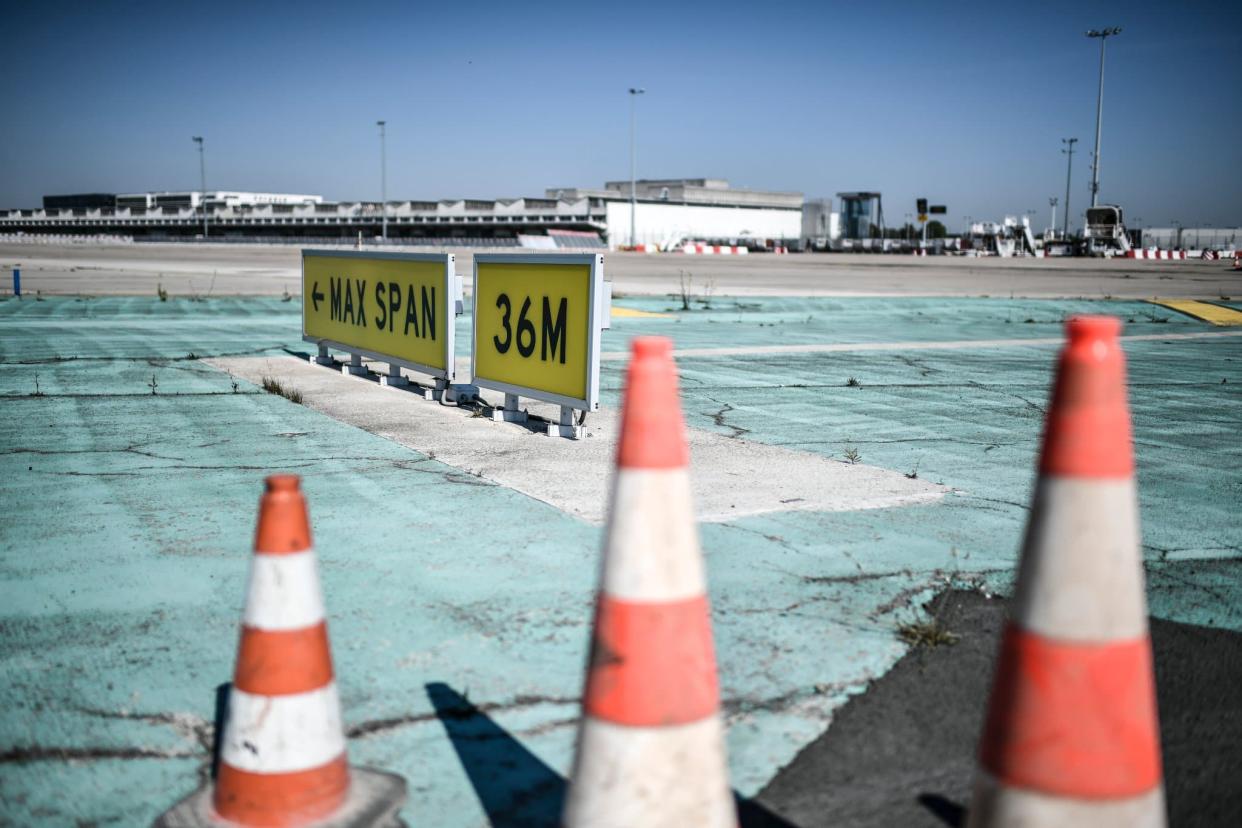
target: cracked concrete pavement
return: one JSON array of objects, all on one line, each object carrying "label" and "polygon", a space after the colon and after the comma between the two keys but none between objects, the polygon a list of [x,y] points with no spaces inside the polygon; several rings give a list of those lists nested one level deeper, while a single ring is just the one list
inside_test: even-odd
[{"label": "cracked concrete pavement", "polygon": [[[147,297],[0,302],[0,488],[8,511],[0,529],[0,697],[0,821],[142,823],[193,787],[205,766],[218,685],[230,678],[260,478],[278,469],[302,473],[310,504],[352,760],[401,772],[411,784],[409,820],[475,826],[531,806],[570,765],[600,538],[597,521],[606,487],[610,417],[591,417],[597,435],[574,445],[295,362],[300,343],[296,302],[267,299],[159,300]],[[702,523],[733,781],[741,796],[752,796],[830,725],[837,710],[907,652],[893,630],[946,585],[1003,594],[1008,588],[1028,498],[1054,346],[1065,314],[1105,310],[1126,319],[1150,609],[1158,618],[1242,631],[1242,588],[1234,570],[1242,545],[1235,514],[1242,464],[1236,439],[1242,340],[1141,303],[1097,300],[717,298],[712,306],[657,319],[616,319],[604,349],[619,354],[634,333],[665,333],[677,341],[684,411],[700,457],[732,469],[730,453],[814,469],[750,513]],[[527,494],[499,477],[507,463],[485,454],[498,441],[540,469],[546,454],[586,452],[593,494]],[[493,779],[514,778],[498,801],[473,786],[469,743],[533,772],[492,765]],[[923,502],[848,509],[855,479],[879,481],[896,493],[936,492]],[[247,379],[269,362],[306,387],[308,406],[263,393]],[[610,358],[602,368],[603,405],[615,410],[625,363]],[[489,437],[437,454],[442,431]],[[670,301],[656,296],[618,300],[642,310],[666,312]],[[821,473],[827,481],[813,508],[795,501]],[[467,701],[445,705],[430,688],[443,685]]]}]

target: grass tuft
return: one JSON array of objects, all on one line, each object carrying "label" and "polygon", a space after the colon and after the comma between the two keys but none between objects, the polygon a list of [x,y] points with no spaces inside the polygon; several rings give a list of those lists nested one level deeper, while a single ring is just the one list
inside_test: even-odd
[{"label": "grass tuft", "polygon": [[269,393],[280,396],[296,404],[303,405],[303,393],[294,388],[285,386],[278,380],[269,376],[264,376],[261,383],[263,390]]},{"label": "grass tuft", "polygon": [[157,294],[159,301],[164,302],[168,301],[168,292],[162,286],[162,284],[157,284]]},{"label": "grass tuft", "polygon": [[857,464],[861,459],[861,455],[855,446],[846,446],[843,453],[846,460],[851,464]]},{"label": "grass tuft", "polygon": [[852,376],[847,379],[846,383],[846,387],[861,387],[861,382],[855,377]]},{"label": "grass tuft", "polygon": [[951,632],[936,619],[928,621],[907,622],[899,624],[897,628],[898,639],[914,647],[924,647],[951,646],[960,640],[959,636]]}]

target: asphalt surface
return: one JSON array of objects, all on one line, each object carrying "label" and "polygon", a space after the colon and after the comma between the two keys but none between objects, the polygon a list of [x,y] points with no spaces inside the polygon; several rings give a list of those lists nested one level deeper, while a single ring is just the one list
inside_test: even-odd
[{"label": "asphalt surface", "polygon": [[[953,590],[928,602],[924,612],[960,638],[955,645],[916,648],[837,712],[828,731],[799,754],[755,798],[775,817],[754,824],[848,828],[965,826],[977,749],[1007,602],[972,591]],[[1204,828],[1242,825],[1242,789],[1237,776],[1242,754],[1242,633],[1153,619],[1151,625],[1168,812],[1173,828]],[[1215,568],[1231,578],[1242,577],[1242,561],[1185,565]]]},{"label": "asphalt surface", "polygon": [[[943,296],[1133,298],[1172,296],[1213,299],[1242,295],[1242,272],[1232,271],[1230,262],[1106,259],[1016,259],[815,253],[782,255],[700,256],[608,252],[604,274],[618,293],[661,296],[685,292],[691,296]],[[50,245],[0,243],[0,272],[20,265],[26,293],[154,296],[158,285],[175,297],[300,294],[300,247],[296,245],[238,245],[178,243],[138,243],[127,245]],[[473,252],[467,248],[434,249],[455,254],[469,291]],[[432,250],[392,246],[384,250]],[[10,290],[6,274],[0,291]]]}]

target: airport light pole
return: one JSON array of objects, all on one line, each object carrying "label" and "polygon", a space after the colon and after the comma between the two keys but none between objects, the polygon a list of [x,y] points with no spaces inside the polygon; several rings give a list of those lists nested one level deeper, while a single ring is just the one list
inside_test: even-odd
[{"label": "airport light pole", "polygon": [[1059,200],[1055,197],[1049,197],[1049,204],[1051,208],[1050,230],[1053,235],[1055,235],[1056,214],[1056,208]]},{"label": "airport light pole", "polygon": [[1068,238],[1068,224],[1070,213],[1070,190],[1072,171],[1072,158],[1074,151],[1074,144],[1080,139],[1076,138],[1063,138],[1062,142],[1065,146],[1061,149],[1062,153],[1067,155],[1067,175],[1064,211],[1063,238]]},{"label": "airport light pole", "polygon": [[205,239],[208,234],[208,218],[205,198],[206,194],[205,183],[205,163],[204,140],[202,136],[193,136],[192,139],[198,146],[198,150],[200,155],[200,205],[202,210],[203,226],[203,235]]},{"label": "airport light pole", "polygon": [[380,133],[381,155],[381,201],[382,223],[382,237],[385,242],[387,239],[387,210],[386,187],[386,120],[380,120],[375,123],[379,127]]},{"label": "airport light pole", "polygon": [[1105,45],[1108,37],[1118,35],[1122,30],[1119,26],[1100,30],[1091,30],[1086,33],[1087,37],[1100,39],[1101,48],[1100,53],[1099,85],[1097,103],[1097,117],[1091,189],[1091,206],[1096,207],[1098,201],[1099,179],[1100,150],[1102,115],[1102,101],[1104,77]]},{"label": "airport light pole", "polygon": [[636,111],[636,97],[646,93],[644,88],[629,88],[630,102],[630,157],[631,165],[630,216],[631,220],[630,235],[630,246],[633,247],[636,243]]}]

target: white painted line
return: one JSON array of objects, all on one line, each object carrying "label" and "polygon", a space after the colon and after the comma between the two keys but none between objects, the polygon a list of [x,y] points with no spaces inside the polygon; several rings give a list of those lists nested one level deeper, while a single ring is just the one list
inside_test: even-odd
[{"label": "white painted line", "polygon": [[[925,350],[947,350],[1008,347],[1055,346],[1065,343],[1064,337],[974,340],[931,342],[922,341],[814,344],[686,349],[674,350],[674,357],[685,358],[704,357],[753,356],[772,354]],[[1124,341],[1158,341],[1207,339],[1242,336],[1242,331],[1213,331],[1207,332],[1133,335],[1119,337]],[[603,352],[600,358],[605,361],[615,361],[629,359],[629,352]]]}]

